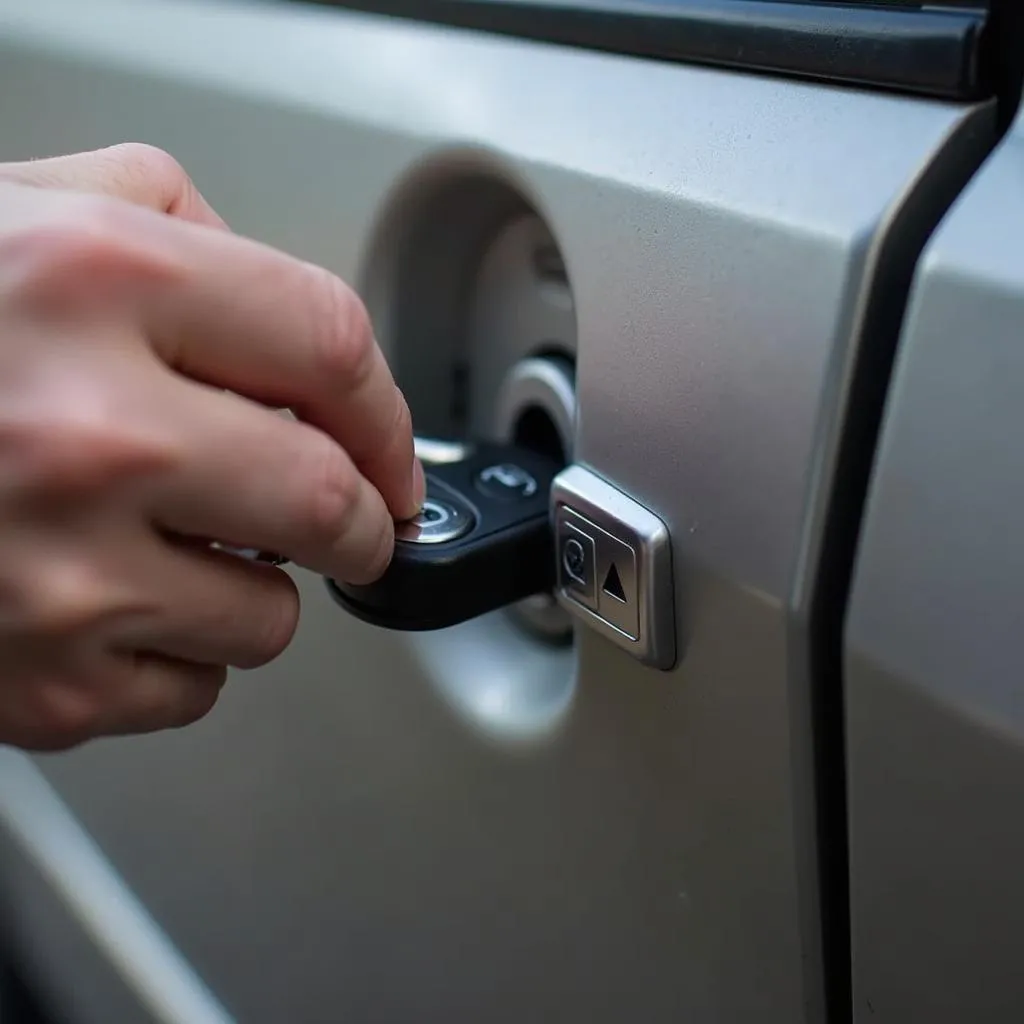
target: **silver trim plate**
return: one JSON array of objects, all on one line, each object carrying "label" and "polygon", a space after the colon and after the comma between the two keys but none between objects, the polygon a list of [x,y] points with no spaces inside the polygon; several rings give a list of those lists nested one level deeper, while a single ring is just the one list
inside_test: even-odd
[{"label": "silver trim plate", "polygon": [[[552,489],[552,514],[555,533],[558,580],[555,593],[560,604],[571,614],[644,663],[664,671],[672,668],[676,661],[675,604],[669,531],[659,517],[589,470],[573,464],[556,477]],[[575,545],[587,554],[578,562],[586,567],[584,574],[568,572],[562,545]]]}]

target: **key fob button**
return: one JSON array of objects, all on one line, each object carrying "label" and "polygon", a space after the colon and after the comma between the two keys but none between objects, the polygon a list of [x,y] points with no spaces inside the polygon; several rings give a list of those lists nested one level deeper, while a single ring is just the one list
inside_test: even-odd
[{"label": "key fob button", "polygon": [[396,525],[395,535],[397,541],[415,544],[437,544],[449,542],[466,534],[474,524],[474,520],[470,512],[448,501],[432,497],[427,497],[419,514],[413,519]]},{"label": "key fob button", "polygon": [[[336,601],[359,619],[389,628],[407,631],[433,630],[454,626],[535,595],[551,593],[555,585],[556,559],[549,498],[552,482],[560,468],[558,462],[516,445],[475,442],[466,446],[464,458],[430,463],[426,469],[426,498],[416,518],[395,525],[396,546],[388,568],[380,578],[362,586],[328,579],[328,589]],[[593,558],[582,570],[593,585]]]},{"label": "key fob button", "polygon": [[537,493],[538,483],[530,473],[521,467],[512,463],[498,463],[487,467],[480,472],[475,480],[478,490],[492,498],[511,500],[530,498]]}]

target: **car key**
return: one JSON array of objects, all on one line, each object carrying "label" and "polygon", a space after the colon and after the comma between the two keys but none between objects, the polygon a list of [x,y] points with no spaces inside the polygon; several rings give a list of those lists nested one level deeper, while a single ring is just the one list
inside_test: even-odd
[{"label": "car key", "polygon": [[555,582],[554,544],[549,505],[552,482],[562,466],[532,451],[512,445],[487,443],[470,444],[418,441],[417,450],[424,464],[427,487],[423,507],[417,518],[397,525],[393,559],[381,579],[369,585],[353,585],[328,579],[328,589],[336,601],[354,616],[373,624],[394,630],[423,631],[452,626],[536,594],[551,590]]}]

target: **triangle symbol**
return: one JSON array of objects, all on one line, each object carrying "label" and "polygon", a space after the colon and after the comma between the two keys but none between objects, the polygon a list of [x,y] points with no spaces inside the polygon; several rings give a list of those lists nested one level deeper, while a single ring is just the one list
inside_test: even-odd
[{"label": "triangle symbol", "polygon": [[623,586],[617,569],[614,563],[612,563],[605,578],[603,585],[604,592],[615,599],[623,603],[627,601]]}]

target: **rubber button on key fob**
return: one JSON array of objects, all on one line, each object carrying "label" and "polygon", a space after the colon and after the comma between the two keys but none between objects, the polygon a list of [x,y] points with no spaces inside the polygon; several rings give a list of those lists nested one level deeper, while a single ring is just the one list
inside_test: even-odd
[{"label": "rubber button on key fob", "polygon": [[504,500],[514,500],[531,497],[537,493],[538,485],[533,476],[521,466],[508,462],[491,465],[482,470],[476,478],[477,489],[488,496]]}]

